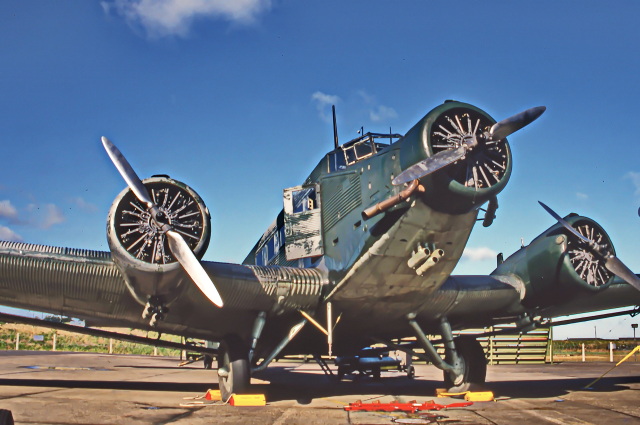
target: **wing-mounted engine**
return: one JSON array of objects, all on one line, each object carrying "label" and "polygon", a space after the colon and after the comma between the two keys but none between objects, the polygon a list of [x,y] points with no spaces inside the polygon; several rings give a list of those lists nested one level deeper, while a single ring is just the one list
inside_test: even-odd
[{"label": "wing-mounted engine", "polygon": [[122,273],[132,294],[140,303],[166,307],[179,296],[188,277],[170,248],[166,230],[160,226],[165,223],[182,236],[187,245],[198,259],[202,258],[208,246],[211,232],[210,214],[203,201],[193,189],[183,183],[165,176],[157,176],[141,181],[158,210],[155,216],[136,196],[128,187],[120,193],[112,204],[107,221],[107,237],[114,261]]},{"label": "wing-mounted engine", "polygon": [[581,235],[597,244],[598,250],[594,250],[594,246],[585,242],[560,224],[552,226],[535,239],[527,246],[522,248],[500,264],[492,274],[494,277],[507,276],[510,281],[514,274],[524,285],[524,297],[522,302],[527,308],[545,307],[558,304],[578,296],[599,291],[606,287],[613,281],[614,275],[607,267],[607,258],[615,257],[615,250],[608,235],[601,226],[591,219],[571,213],[564,220],[568,223]]}]

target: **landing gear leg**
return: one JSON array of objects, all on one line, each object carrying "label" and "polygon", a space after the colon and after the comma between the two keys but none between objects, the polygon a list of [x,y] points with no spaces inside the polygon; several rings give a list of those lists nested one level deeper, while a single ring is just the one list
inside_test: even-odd
[{"label": "landing gear leg", "polygon": [[250,370],[248,356],[248,349],[239,337],[235,335],[231,335],[223,340],[220,345],[220,351],[218,355],[218,367],[219,387],[223,401],[228,400],[232,394],[244,392],[248,387],[250,383]]},{"label": "landing gear leg", "polygon": [[[484,384],[486,377],[487,363],[484,351],[481,345],[475,338],[467,337],[459,337],[454,340],[459,362],[462,364],[462,380],[458,379],[459,383],[455,386],[450,373],[446,371],[443,372],[445,386],[449,392],[464,392],[470,390],[472,386]],[[445,355],[445,362],[450,363],[451,359],[448,351]]]},{"label": "landing gear leg", "polygon": [[433,365],[443,370],[445,383],[450,392],[465,392],[474,384],[484,384],[486,376],[486,359],[482,347],[475,338],[463,337],[453,338],[451,326],[446,318],[441,318],[440,328],[445,348],[445,360],[441,358],[432,344],[426,337],[420,326],[415,319],[415,314],[408,314],[409,325],[414,328],[418,341],[425,351],[426,355]]}]

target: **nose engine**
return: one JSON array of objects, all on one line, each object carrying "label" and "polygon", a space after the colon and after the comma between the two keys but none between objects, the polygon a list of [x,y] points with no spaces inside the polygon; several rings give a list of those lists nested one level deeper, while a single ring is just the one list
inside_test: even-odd
[{"label": "nose engine", "polygon": [[512,165],[510,148],[505,136],[498,139],[491,131],[497,125],[495,120],[482,110],[471,105],[452,101],[448,101],[432,110],[405,135],[400,154],[402,171],[392,182],[397,185],[419,179],[425,188],[424,200],[434,209],[453,214],[465,213],[483,204],[499,193],[505,186],[510,178]]},{"label": "nose engine", "polygon": [[485,136],[495,122],[485,114],[473,109],[462,107],[456,107],[439,114],[431,126],[428,142],[433,155],[448,151],[466,148],[465,160],[459,160],[450,166],[444,171],[449,177],[463,188],[471,189],[475,192],[483,191],[501,183],[509,174],[511,170],[511,158],[509,146],[506,141],[492,140]]}]

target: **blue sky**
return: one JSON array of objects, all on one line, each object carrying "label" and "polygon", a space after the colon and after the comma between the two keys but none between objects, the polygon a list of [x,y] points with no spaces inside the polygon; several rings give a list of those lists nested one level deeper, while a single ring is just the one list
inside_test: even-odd
[{"label": "blue sky", "polygon": [[[7,0],[0,3],[0,161],[0,238],[37,243],[106,250],[105,221],[111,202],[125,186],[100,145],[100,136],[108,136],[124,153],[141,176],[163,173],[188,183],[202,196],[212,212],[213,238],[205,260],[240,262],[281,208],[282,189],[300,184],[323,154],[333,146],[329,104],[336,103],[341,141],[356,137],[356,130],[406,132],[420,117],[447,98],[477,104],[499,120],[533,106],[546,105],[548,110],[537,122],[510,137],[514,156],[514,175],[499,199],[498,219],[491,228],[475,228],[457,274],[489,273],[495,266],[495,252],[510,254],[554,223],[536,202],[541,199],[562,215],[575,211],[596,219],[610,233],[620,258],[638,272],[640,264],[636,249],[639,233],[640,180],[638,119],[640,31],[637,27],[640,3],[632,1],[455,2],[311,1],[266,0],[220,1],[137,0],[32,2]],[[630,317],[598,323],[598,335],[631,334]],[[593,336],[593,323],[566,331],[576,336]]]}]

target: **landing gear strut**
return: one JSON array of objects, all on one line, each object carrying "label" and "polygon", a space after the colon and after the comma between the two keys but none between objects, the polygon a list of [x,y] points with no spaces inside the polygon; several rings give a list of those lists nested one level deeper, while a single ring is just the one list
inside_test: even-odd
[{"label": "landing gear strut", "polygon": [[433,345],[427,338],[424,332],[416,321],[416,314],[407,315],[409,323],[416,333],[418,341],[424,350],[426,358],[443,371],[445,384],[449,392],[463,392],[469,390],[472,384],[484,384],[486,375],[486,359],[482,347],[474,337],[464,337],[453,338],[451,326],[446,318],[441,318],[440,329],[445,349],[445,359],[442,359]]},{"label": "landing gear strut", "polygon": [[231,335],[223,340],[220,345],[218,357],[218,366],[219,388],[223,402],[228,400],[233,393],[242,393],[247,389],[250,383],[250,372],[248,356],[248,349],[243,341],[237,335]]}]

